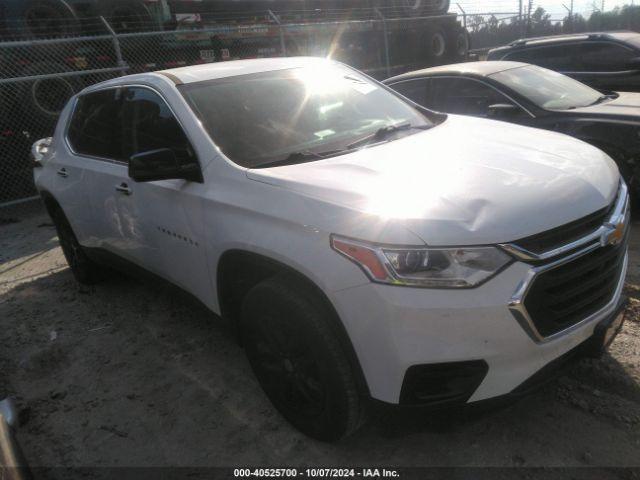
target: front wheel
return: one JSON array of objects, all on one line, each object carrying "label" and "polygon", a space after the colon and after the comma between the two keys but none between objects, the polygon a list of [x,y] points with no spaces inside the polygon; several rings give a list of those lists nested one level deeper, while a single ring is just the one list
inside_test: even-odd
[{"label": "front wheel", "polygon": [[286,277],[275,277],[264,281],[251,289],[243,302],[241,316],[243,341],[249,361],[258,380],[267,395],[278,411],[295,427],[308,436],[325,441],[334,441],[349,435],[359,426],[362,411],[353,373],[346,355],[336,335],[328,323],[326,310],[313,294]]}]

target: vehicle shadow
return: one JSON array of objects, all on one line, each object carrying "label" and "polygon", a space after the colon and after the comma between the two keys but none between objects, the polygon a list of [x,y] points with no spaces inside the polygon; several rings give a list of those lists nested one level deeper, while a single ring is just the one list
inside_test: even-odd
[{"label": "vehicle shadow", "polygon": [[637,320],[629,323],[609,354],[598,360],[584,360],[571,367],[565,375],[519,401],[445,410],[372,410],[370,422],[355,435],[334,445],[312,441],[292,429],[277,413],[262,393],[230,326],[189,295],[158,282],[141,281],[118,275],[95,287],[78,287],[67,269],[19,285],[0,296],[0,345],[0,367],[23,412],[20,438],[27,456],[45,466],[108,465],[162,466],[269,465],[538,466],[626,466],[638,464],[640,405],[637,353]]},{"label": "vehicle shadow", "polygon": [[0,277],[11,269],[17,269],[25,263],[46,255],[50,251],[58,247],[57,235],[52,222],[41,205],[32,202],[27,206],[22,207],[21,216],[10,217],[10,221],[0,224]]}]

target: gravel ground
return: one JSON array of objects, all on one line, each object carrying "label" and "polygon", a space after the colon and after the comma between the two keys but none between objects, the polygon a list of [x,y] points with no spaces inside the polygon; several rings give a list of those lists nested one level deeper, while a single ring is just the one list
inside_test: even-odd
[{"label": "gravel ground", "polygon": [[[15,395],[21,409],[19,438],[29,462],[35,466],[217,466],[350,465],[543,467],[640,467],[640,224],[634,225],[627,290],[631,300],[624,329],[603,359],[580,361],[564,376],[517,403],[480,413],[456,411],[435,415],[415,414],[379,415],[353,437],[334,445],[312,441],[290,428],[267,401],[252,374],[241,349],[235,343],[229,326],[182,293],[119,276],[93,288],[81,287],[71,278],[49,218],[39,213],[18,223],[0,226],[0,393]],[[582,479],[593,469],[580,469]]]}]

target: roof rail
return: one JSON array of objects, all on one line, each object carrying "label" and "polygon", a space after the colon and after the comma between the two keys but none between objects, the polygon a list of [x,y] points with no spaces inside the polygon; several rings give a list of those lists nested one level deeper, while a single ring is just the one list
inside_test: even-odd
[{"label": "roof rail", "polygon": [[599,39],[607,36],[607,33],[584,33],[580,34],[571,34],[542,37],[538,37],[519,39],[514,41],[509,44],[511,46],[515,46],[550,43],[591,39]]}]

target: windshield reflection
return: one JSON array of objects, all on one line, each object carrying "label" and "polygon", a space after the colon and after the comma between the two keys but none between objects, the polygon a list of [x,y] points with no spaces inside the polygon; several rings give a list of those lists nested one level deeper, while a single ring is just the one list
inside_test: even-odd
[{"label": "windshield reflection", "polygon": [[242,166],[250,168],[318,160],[346,152],[353,143],[390,126],[408,124],[412,127],[399,130],[383,139],[389,142],[399,137],[413,134],[431,125],[430,120],[413,106],[354,70],[338,64],[326,62],[314,66],[253,74],[183,85],[180,90],[216,144],[229,159]]},{"label": "windshield reflection", "polygon": [[551,110],[567,110],[592,105],[601,101],[602,94],[596,90],[571,78],[559,73],[538,66],[522,66],[492,74],[492,78],[512,89],[540,107]]}]

